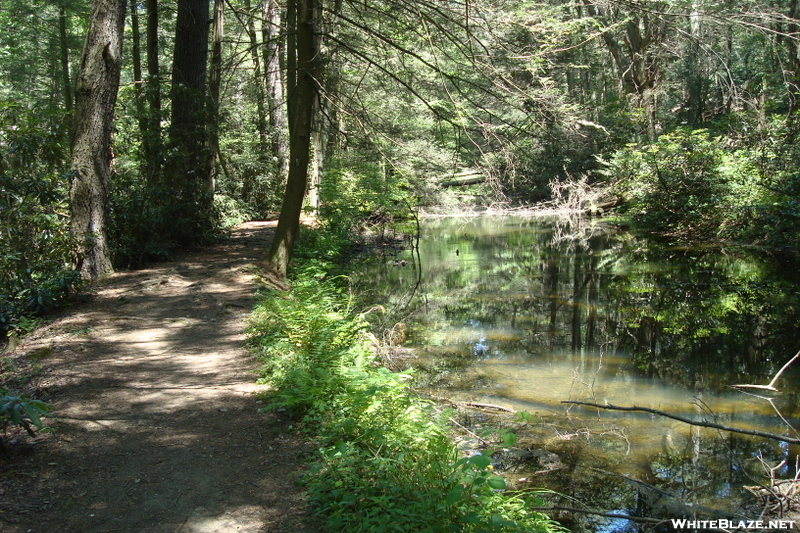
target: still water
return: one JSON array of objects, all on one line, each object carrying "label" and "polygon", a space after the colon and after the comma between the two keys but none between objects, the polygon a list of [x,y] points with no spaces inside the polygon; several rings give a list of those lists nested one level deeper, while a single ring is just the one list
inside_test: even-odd
[{"label": "still water", "polygon": [[[522,439],[513,450],[525,460],[499,465],[519,487],[544,487],[556,492],[545,497],[549,504],[634,516],[727,518],[753,516],[756,499],[744,486],[768,482],[764,467],[787,463],[774,471],[778,478],[794,477],[797,445],[703,428],[648,413],[613,411],[561,403],[567,400],[651,408],[689,418],[794,437],[800,425],[800,361],[784,372],[775,386],[781,393],[746,394],[730,387],[736,384],[766,384],[800,348],[800,277],[797,267],[775,263],[742,249],[677,247],[640,238],[593,220],[508,217],[423,219],[419,240],[400,253],[379,255],[355,276],[357,292],[366,303],[383,305],[388,313],[371,319],[381,322],[385,342],[410,349],[395,354],[413,353],[412,366],[422,369],[418,389],[438,398],[492,404],[537,415],[533,424],[508,418],[497,423],[517,429]],[[563,520],[574,531],[622,531],[636,528],[631,521],[577,513],[564,513]],[[478,412],[461,422],[475,428],[491,421]]]}]

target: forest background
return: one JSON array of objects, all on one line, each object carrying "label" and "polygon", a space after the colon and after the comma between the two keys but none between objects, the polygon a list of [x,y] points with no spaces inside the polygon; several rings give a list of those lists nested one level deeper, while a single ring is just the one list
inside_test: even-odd
[{"label": "forest background", "polygon": [[552,192],[586,185],[604,193],[585,195],[582,207],[592,212],[613,205],[643,229],[684,240],[737,240],[783,255],[794,255],[800,245],[800,153],[796,147],[800,62],[798,1],[558,1],[262,0],[194,0],[1,2],[0,11],[0,333],[24,332],[31,318],[50,309],[81,281],[168,257],[180,249],[208,242],[237,221],[281,216],[270,259],[277,272],[286,274],[304,209],[314,212],[331,234],[346,240],[360,220],[402,218],[419,206],[526,205],[550,199]]}]

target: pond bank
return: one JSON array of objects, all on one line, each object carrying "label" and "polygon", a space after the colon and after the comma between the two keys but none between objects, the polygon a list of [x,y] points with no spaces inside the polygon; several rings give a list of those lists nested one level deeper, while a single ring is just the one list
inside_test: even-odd
[{"label": "pond bank", "polygon": [[[733,248],[663,246],[591,220],[502,217],[437,218],[424,221],[418,249],[364,267],[353,275],[355,290],[366,306],[381,304],[388,314],[371,318],[374,327],[396,341],[397,354],[423,371],[416,385],[422,392],[458,401],[494,404],[534,414],[547,421],[530,437],[533,450],[556,438],[569,443],[583,470],[566,481],[569,496],[586,498],[586,508],[619,510],[621,514],[642,514],[644,502],[635,485],[623,480],[618,490],[600,489],[588,482],[587,467],[599,468],[649,484],[693,505],[735,512],[734,496],[755,501],[744,486],[766,479],[759,455],[772,466],[787,460],[778,477],[792,476],[797,447],[726,435],[643,414],[611,413],[561,405],[562,399],[644,406],[689,416],[713,418],[726,425],[763,428],[778,433],[790,432],[770,403],[729,389],[733,383],[766,383],[796,350],[796,325],[800,320],[796,272]],[[780,382],[782,393],[773,403],[789,421],[798,421],[798,369],[794,367]],[[612,525],[589,525],[591,531]],[[608,498],[594,502],[604,492]]]}]

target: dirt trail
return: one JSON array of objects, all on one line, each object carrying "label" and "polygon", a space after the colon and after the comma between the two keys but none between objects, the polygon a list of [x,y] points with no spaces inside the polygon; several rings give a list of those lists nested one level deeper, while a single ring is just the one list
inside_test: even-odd
[{"label": "dirt trail", "polygon": [[127,533],[256,533],[317,531],[307,520],[309,513],[296,480],[309,446],[291,432],[287,421],[274,414],[260,413],[254,373],[256,362],[242,347],[244,320],[253,302],[253,265],[263,253],[275,227],[269,223],[249,223],[239,227],[225,243],[146,270],[120,273],[93,288],[93,297],[27,338],[12,355],[16,368],[34,372],[30,386],[53,405],[58,418],[45,421],[54,429],[32,441],[18,433],[6,454],[0,456],[0,533],[122,532]]}]

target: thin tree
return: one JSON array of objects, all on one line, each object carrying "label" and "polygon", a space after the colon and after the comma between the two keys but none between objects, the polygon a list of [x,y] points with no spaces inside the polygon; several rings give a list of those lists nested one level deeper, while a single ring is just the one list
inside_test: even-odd
[{"label": "thin tree", "polygon": [[219,152],[219,118],[222,69],[222,44],[224,33],[224,0],[215,0],[212,27],[212,53],[209,77],[209,108],[207,129],[208,139],[208,147],[207,151],[208,161],[207,169],[208,173],[205,183],[205,188],[210,194],[214,194],[217,170],[216,165]]},{"label": "thin tree", "polygon": [[283,40],[281,34],[281,9],[276,0],[263,0],[262,5],[262,49],[268,111],[271,130],[271,152],[276,161],[275,168],[278,176],[277,183],[282,183],[288,174],[288,156],[287,133],[288,129],[285,96],[286,91],[283,74]]},{"label": "thin tree", "polygon": [[287,49],[288,84],[289,96],[289,143],[290,153],[289,173],[277,229],[268,258],[271,265],[280,275],[286,275],[298,234],[304,197],[307,189],[312,121],[318,95],[320,72],[319,54],[320,42],[318,30],[322,14],[320,0],[289,0],[287,14],[290,40]]},{"label": "thin tree", "polygon": [[146,95],[148,102],[148,122],[147,133],[143,140],[143,147],[148,168],[147,176],[150,183],[157,183],[160,177],[162,153],[161,144],[161,101],[158,28],[159,22],[157,0],[146,0],[146,15],[147,19],[146,42],[147,69],[148,73],[146,88]]},{"label": "thin tree", "polygon": [[114,111],[120,79],[122,40],[126,0],[93,0],[88,32],[76,84],[76,102],[75,133],[72,144],[72,162],[73,176],[70,193],[71,201],[71,228],[80,241],[79,269],[83,278],[93,280],[106,276],[113,271],[107,239],[105,215],[108,183],[111,167],[112,155],[110,146]]}]

